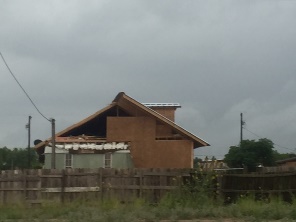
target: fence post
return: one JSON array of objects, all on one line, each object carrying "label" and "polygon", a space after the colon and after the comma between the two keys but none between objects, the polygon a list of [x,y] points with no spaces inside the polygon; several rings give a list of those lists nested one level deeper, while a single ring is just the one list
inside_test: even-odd
[{"label": "fence post", "polygon": [[[43,173],[42,169],[38,169],[37,172],[37,177],[39,180],[37,182],[37,190],[36,199],[40,201],[41,203],[42,197],[42,177]],[[34,173],[34,177],[36,172],[36,170]]]},{"label": "fence post", "polygon": [[216,191],[218,198],[222,199],[223,201],[225,197],[224,198],[223,185],[223,175],[222,173],[218,173],[216,179],[217,177],[217,183],[218,183],[216,187]]},{"label": "fence post", "polygon": [[62,170],[61,185],[61,202],[64,203],[65,199],[65,192],[66,180],[65,175],[66,177],[65,173],[65,169]]},{"label": "fence post", "polygon": [[25,202],[28,198],[27,193],[27,172],[25,168],[23,171],[23,186],[24,196],[24,200]]},{"label": "fence post", "polygon": [[[4,190],[1,188],[4,188],[4,180],[0,180],[0,199],[1,197],[0,203],[1,205],[4,204]],[[3,177],[2,174],[4,171],[1,172],[0,170],[0,179],[4,178]]]},{"label": "fence post", "polygon": [[139,183],[139,196],[142,200],[143,194],[143,171],[144,170],[140,169],[140,173],[139,177],[140,176],[139,181],[140,185]]},{"label": "fence post", "polygon": [[99,168],[99,180],[100,194],[100,200],[103,201],[103,190],[104,192],[103,187],[103,171],[104,169],[103,168]]}]

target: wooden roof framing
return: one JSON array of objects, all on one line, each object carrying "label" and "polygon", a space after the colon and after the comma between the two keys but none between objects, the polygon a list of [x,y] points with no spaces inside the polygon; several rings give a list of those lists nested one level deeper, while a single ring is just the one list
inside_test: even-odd
[{"label": "wooden roof framing", "polygon": [[[194,141],[194,147],[196,148],[204,146],[209,146],[209,144],[205,141],[191,133],[186,130],[167,118],[155,111],[139,102],[125,94],[124,92],[120,92],[115,98],[111,104],[79,122],[57,133],[55,137],[60,137],[75,129],[92,120],[109,110],[116,106],[118,106],[129,113],[133,116],[149,116],[154,118],[158,121],[170,127],[178,133],[188,139]],[[52,139],[50,138],[40,143],[35,146],[36,149],[43,147]]]},{"label": "wooden roof framing", "polygon": [[124,105],[125,101],[129,101],[132,105],[133,104],[139,108],[148,115],[153,116],[159,121],[166,125],[167,125],[171,127],[179,133],[184,136],[194,141],[195,148],[205,146],[209,146],[210,144],[198,137],[176,124],[174,122],[162,115],[150,108],[135,100],[127,95],[123,92],[122,92],[117,95],[113,101],[114,104],[114,102],[118,104],[119,104],[120,108],[126,106]]}]

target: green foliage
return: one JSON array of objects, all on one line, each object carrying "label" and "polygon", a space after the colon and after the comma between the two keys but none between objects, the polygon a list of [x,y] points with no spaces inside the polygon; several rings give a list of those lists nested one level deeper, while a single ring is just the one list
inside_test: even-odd
[{"label": "green foliage", "polygon": [[188,179],[184,181],[184,185],[179,189],[173,190],[158,203],[152,205],[140,199],[125,203],[116,200],[92,201],[79,200],[64,203],[46,202],[39,207],[32,207],[25,205],[18,204],[8,205],[0,205],[0,221],[67,221],[112,222],[165,221],[177,221],[188,220],[201,221],[205,220],[212,221],[296,221],[296,199],[288,204],[280,198],[276,196],[270,196],[267,198],[258,199],[255,195],[250,194],[244,195],[240,195],[236,202],[227,205],[223,203],[221,196],[214,193],[212,188],[217,185],[217,178],[222,175],[217,175],[213,173],[206,174],[201,171],[196,170]]},{"label": "green foliage", "polygon": [[220,202],[216,198],[216,189],[218,185],[217,180],[218,175],[213,172],[204,173],[200,170],[196,170],[190,177],[185,180],[183,185],[178,189],[168,193],[160,202],[160,206],[170,208],[183,207],[181,208],[188,207],[195,207],[199,208],[208,205],[214,205]]},{"label": "green foliage", "polygon": [[265,138],[263,139],[259,139],[258,141],[252,140],[243,140],[240,145],[241,146],[231,146],[229,150],[228,154],[225,155],[225,162],[231,167],[247,167],[249,171],[255,171],[257,166],[259,165],[268,166],[273,166],[275,163],[273,148],[273,142],[270,140]]},{"label": "green foliage", "polygon": [[285,159],[293,158],[296,157],[296,154],[292,153],[278,153],[275,149],[273,152],[274,160],[277,161]]},{"label": "green foliage", "polygon": [[38,157],[34,149],[30,149],[30,159],[31,165],[29,168],[28,164],[28,160],[29,154],[28,149],[24,149],[18,148],[10,149],[6,147],[2,147],[4,148],[0,148],[0,170],[22,169],[31,168],[39,168],[41,167],[38,161]]},{"label": "green foliage", "polygon": [[201,163],[201,159],[200,159],[196,157],[195,157],[193,161],[193,166],[194,168],[198,168],[199,166],[200,161]]},{"label": "green foliage", "polygon": [[289,204],[283,201],[278,197],[272,196],[267,199],[256,200],[255,195],[241,195],[235,203],[224,205],[221,196],[212,193],[212,185],[216,183],[216,178],[220,175],[210,174],[205,174],[200,171],[190,177],[179,190],[172,190],[170,195],[166,196],[157,204],[152,205],[140,199],[136,199],[132,202],[124,203],[115,200],[95,201],[82,201],[82,200],[64,203],[56,202],[43,203],[41,207],[32,207],[25,205],[18,204],[8,205],[0,205],[0,221],[65,221],[114,222],[163,221],[177,221],[188,220],[201,221],[205,220],[212,221],[296,221],[296,199]]}]

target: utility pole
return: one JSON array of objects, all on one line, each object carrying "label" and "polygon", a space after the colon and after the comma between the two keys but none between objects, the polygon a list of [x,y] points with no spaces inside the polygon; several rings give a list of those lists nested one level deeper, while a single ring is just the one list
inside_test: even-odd
[{"label": "utility pole", "polygon": [[51,120],[52,132],[52,150],[51,165],[51,169],[55,169],[56,167],[56,158],[55,147],[56,149],[55,140],[55,119],[52,118]]},{"label": "utility pole", "polygon": [[240,113],[240,145],[242,143],[243,137],[243,126],[245,123],[243,120],[243,113]]},{"label": "utility pole", "polygon": [[33,117],[29,116],[28,121],[28,125],[27,123],[26,127],[28,130],[28,169],[30,169],[31,165],[31,156],[30,145],[31,141],[30,143],[31,137],[31,118]]}]

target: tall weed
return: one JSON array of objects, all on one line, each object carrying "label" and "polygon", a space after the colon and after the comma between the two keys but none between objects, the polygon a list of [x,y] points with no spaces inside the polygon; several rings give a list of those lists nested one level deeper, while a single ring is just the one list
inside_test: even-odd
[{"label": "tall weed", "polygon": [[20,204],[14,205],[6,205],[0,206],[0,221],[13,220],[31,221],[34,219],[41,221],[46,221],[50,219],[56,219],[62,221],[113,221],[129,222],[138,221],[152,221],[169,220],[174,221],[207,218],[218,221],[224,218],[245,221],[271,221],[275,220],[288,221],[296,221],[296,198],[288,203],[277,197],[260,198],[254,195],[239,195],[235,202],[224,204],[224,199],[215,192],[218,185],[217,179],[218,175],[212,174],[207,174],[197,171],[183,181],[183,185],[178,189],[173,190],[166,195],[156,204],[152,205],[142,199],[135,199],[127,203],[123,203],[115,199],[100,201],[79,200],[62,204],[53,202],[44,202],[41,207],[35,208]]}]

